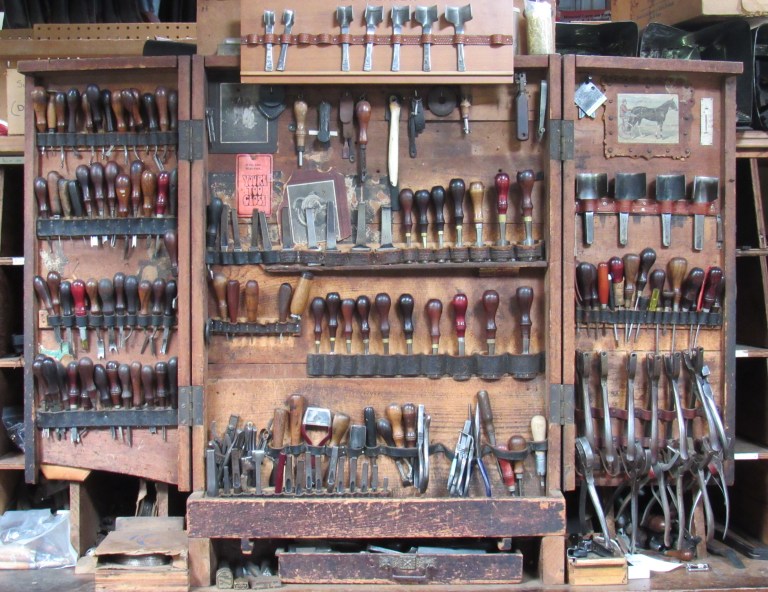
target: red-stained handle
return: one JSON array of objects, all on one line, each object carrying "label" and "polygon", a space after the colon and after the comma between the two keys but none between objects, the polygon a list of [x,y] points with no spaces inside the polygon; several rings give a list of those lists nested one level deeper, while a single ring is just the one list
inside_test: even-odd
[{"label": "red-stained handle", "polygon": [[403,216],[403,224],[406,228],[409,232],[413,224],[412,213],[414,198],[414,194],[412,190],[407,188],[402,190],[399,195],[399,200]]},{"label": "red-stained handle", "polygon": [[510,178],[508,174],[504,172],[499,172],[495,177],[495,186],[497,194],[497,207],[499,215],[506,215],[508,208],[508,201],[510,182]]},{"label": "red-stained handle", "polygon": [[170,182],[170,173],[167,171],[161,171],[157,177],[157,195],[155,205],[155,214],[159,217],[164,216],[168,202],[168,198]]},{"label": "red-stained handle", "polygon": [[354,313],[356,304],[354,300],[350,298],[342,299],[341,306],[341,313],[343,321],[343,326],[342,335],[347,340],[351,340],[353,329],[353,325]]},{"label": "red-stained handle", "polygon": [[74,312],[76,317],[80,317],[87,316],[86,297],[86,290],[85,281],[78,279],[71,282],[71,292],[74,303]]},{"label": "red-stained handle", "polygon": [[532,218],[533,205],[531,196],[535,180],[535,174],[533,170],[528,169],[517,173],[517,182],[521,191],[521,210],[523,218],[523,221],[530,221]]},{"label": "red-stained handle", "polygon": [[459,293],[454,296],[452,301],[454,313],[454,325],[456,334],[458,338],[464,338],[466,331],[466,313],[468,306],[468,299],[466,295],[462,293]]},{"label": "red-stained handle", "polygon": [[700,301],[698,304],[698,309],[707,312],[709,312],[716,299],[720,289],[721,284],[723,280],[723,270],[719,267],[712,267],[708,270],[704,289],[700,297]]},{"label": "red-stained handle", "polygon": [[440,320],[442,315],[443,307],[442,302],[438,299],[430,299],[426,305],[426,313],[428,318],[431,343],[434,349],[438,346],[441,334],[440,331]]}]

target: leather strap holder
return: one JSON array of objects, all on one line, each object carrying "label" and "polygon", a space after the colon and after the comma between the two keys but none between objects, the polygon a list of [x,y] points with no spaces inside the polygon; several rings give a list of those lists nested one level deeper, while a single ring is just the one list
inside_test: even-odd
[{"label": "leather strap holder", "polygon": [[392,45],[399,42],[402,46],[418,46],[426,44],[437,45],[454,45],[463,44],[467,46],[488,46],[495,47],[499,46],[512,45],[514,40],[512,35],[495,34],[487,35],[375,35],[326,34],[316,34],[302,33],[290,35],[282,35],[261,33],[244,35],[241,39],[241,45],[256,46],[269,44],[276,45],[283,43],[291,45],[310,45],[315,46],[348,44],[361,46],[370,43],[377,45]]},{"label": "leather strap holder", "polygon": [[723,319],[722,313],[690,312],[679,311],[677,312],[630,310],[611,311],[607,310],[596,310],[576,308],[576,323],[581,324],[617,324],[621,325],[628,324],[657,325],[700,325],[704,327],[722,327]]},{"label": "leather strap holder", "polygon": [[527,355],[505,354],[490,356],[478,354],[460,357],[445,354],[431,355],[424,354],[406,355],[367,355],[311,354],[307,356],[307,374],[311,377],[391,377],[400,376],[413,377],[424,376],[437,379],[446,375],[458,381],[464,381],[475,375],[486,380],[497,380],[508,375],[520,381],[531,380],[545,370],[545,355],[541,353]]},{"label": "leather strap holder", "polygon": [[153,131],[151,132],[111,132],[99,133],[55,132],[51,133],[45,132],[39,132],[35,133],[36,146],[50,148],[91,148],[114,147],[115,149],[125,147],[166,146],[176,146],[178,142],[178,131]]},{"label": "leather strap holder", "polygon": [[238,323],[232,323],[219,320],[210,319],[207,324],[207,334],[221,334],[233,336],[298,336],[301,332],[301,328],[300,323],[293,323],[289,322],[283,323],[278,322],[272,323],[250,323],[246,322]]},{"label": "leather strap holder", "polygon": [[163,236],[167,230],[175,230],[177,226],[177,219],[170,217],[143,217],[141,218],[60,218],[38,219],[36,223],[37,236],[41,239],[47,239],[61,237],[117,236]]}]

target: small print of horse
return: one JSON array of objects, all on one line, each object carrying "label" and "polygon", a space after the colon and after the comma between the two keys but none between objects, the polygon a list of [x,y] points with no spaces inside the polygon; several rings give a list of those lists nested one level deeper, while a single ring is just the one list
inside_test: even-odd
[{"label": "small print of horse", "polygon": [[674,95],[655,94],[651,95],[619,94],[619,138],[620,142],[645,143],[677,143],[679,139],[678,97]]}]

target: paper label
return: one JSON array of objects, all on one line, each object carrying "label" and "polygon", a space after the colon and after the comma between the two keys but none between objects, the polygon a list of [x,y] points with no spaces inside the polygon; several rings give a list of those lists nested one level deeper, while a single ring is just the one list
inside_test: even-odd
[{"label": "paper label", "polygon": [[238,154],[236,162],[236,180],[237,212],[239,217],[250,217],[254,209],[263,212],[267,217],[271,216],[272,176],[273,158],[271,154]]},{"label": "paper label", "polygon": [[713,119],[714,113],[713,98],[709,97],[701,98],[700,107],[700,124],[701,128],[700,133],[700,144],[703,146],[708,146],[713,144]]}]

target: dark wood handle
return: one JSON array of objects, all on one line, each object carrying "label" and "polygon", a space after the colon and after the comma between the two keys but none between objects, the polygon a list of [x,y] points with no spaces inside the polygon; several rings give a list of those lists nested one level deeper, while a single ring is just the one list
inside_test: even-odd
[{"label": "dark wood handle", "polygon": [[144,107],[144,112],[146,116],[146,126],[149,132],[158,131],[159,127],[156,102],[155,104],[155,95],[151,93],[144,93],[141,98],[142,103]]},{"label": "dark wood handle", "polygon": [[148,407],[153,408],[155,399],[154,388],[155,380],[153,367],[150,365],[143,365],[141,370],[142,392],[143,390],[144,404]]},{"label": "dark wood handle", "polygon": [[105,215],[105,174],[104,167],[99,163],[94,163],[89,166],[90,178],[93,186],[94,194],[98,216],[103,218]]},{"label": "dark wood handle", "polygon": [[121,406],[125,408],[130,408],[132,401],[130,366],[124,362],[118,365],[118,374],[120,381],[122,390],[121,391]]},{"label": "dark wood handle", "polygon": [[360,324],[360,332],[363,339],[366,340],[370,338],[370,330],[369,317],[371,306],[370,299],[364,295],[360,295],[356,301],[356,309]]},{"label": "dark wood handle", "polygon": [[[127,126],[125,116],[125,111],[122,99],[122,94],[120,91],[116,91],[110,96],[111,107],[114,114],[115,120],[116,131],[122,133],[127,131]],[[102,94],[102,99],[104,102],[106,95]]]},{"label": "dark wood handle", "polygon": [[535,175],[534,171],[530,169],[526,169],[517,173],[517,182],[521,192],[521,210],[523,221],[530,221],[532,218],[532,211],[533,207],[532,198],[532,192],[535,181]]},{"label": "dark wood handle", "polygon": [[482,303],[486,318],[486,339],[495,339],[497,328],[495,319],[499,304],[499,295],[497,291],[493,290],[486,290],[482,296]]},{"label": "dark wood handle", "polygon": [[155,209],[155,202],[157,195],[157,176],[153,171],[147,170],[143,170],[141,176],[141,192],[143,199],[141,213],[144,217],[152,217]]},{"label": "dark wood handle", "polygon": [[151,315],[161,315],[163,312],[163,305],[165,296],[166,282],[163,278],[156,278],[152,284],[152,302]]},{"label": "dark wood handle", "polygon": [[59,191],[59,183],[62,179],[61,175],[55,171],[50,171],[47,176],[47,192],[50,209],[50,215],[54,217],[58,217],[62,216],[62,206]]},{"label": "dark wood handle", "polygon": [[166,386],[167,382],[168,370],[167,363],[161,361],[156,363],[155,367],[156,385],[156,398],[155,402],[156,406],[163,408],[167,406],[167,402],[168,394]]},{"label": "dark wood handle", "polygon": [[48,191],[48,187],[47,180],[43,177],[36,177],[33,183],[33,187],[38,207],[38,218],[43,219],[49,219]]},{"label": "dark wood handle", "polygon": [[484,390],[480,390],[477,394],[477,404],[479,408],[481,420],[489,443],[494,447],[496,444],[495,427],[493,421],[494,419],[490,399],[488,392]]},{"label": "dark wood handle", "polygon": [[50,293],[52,308],[55,315],[60,314],[60,300],[61,276],[57,271],[50,271],[47,276],[46,282]]},{"label": "dark wood handle", "polygon": [[91,120],[96,127],[102,128],[102,124],[104,119],[101,106],[101,92],[99,87],[95,84],[92,83],[87,85],[83,94],[83,107],[87,105],[91,115]]},{"label": "dark wood handle", "polygon": [[150,299],[152,292],[152,283],[148,280],[145,279],[140,281],[138,285],[139,307],[139,315],[150,315]]},{"label": "dark wood handle", "polygon": [[530,314],[533,298],[533,288],[528,286],[522,286],[517,288],[516,295],[519,318],[519,323],[521,331],[523,337],[530,339],[532,322]]},{"label": "dark wood handle", "polygon": [[310,309],[314,322],[313,332],[315,340],[318,344],[320,342],[322,334],[322,322],[325,315],[326,305],[325,307],[325,302],[322,297],[315,297],[310,304]]},{"label": "dark wood handle", "polygon": [[158,120],[160,131],[168,131],[169,127],[168,106],[168,91],[166,87],[162,86],[158,86],[155,91],[155,98],[158,115]]},{"label": "dark wood handle", "polygon": [[155,207],[155,214],[159,217],[164,216],[168,205],[169,197],[170,175],[169,171],[161,171],[157,176],[157,189]]},{"label": "dark wood handle", "polygon": [[56,131],[59,133],[64,133],[67,127],[66,112],[67,101],[65,92],[60,91],[55,93],[54,98],[54,103],[56,126]]},{"label": "dark wood handle", "polygon": [[90,168],[86,165],[80,165],[76,168],[75,175],[80,187],[82,198],[82,202],[85,209],[85,213],[88,218],[93,217],[92,200],[92,196],[90,188]]},{"label": "dark wood handle", "polygon": [[374,303],[379,321],[379,329],[383,339],[388,339],[390,334],[389,314],[391,307],[391,299],[389,295],[385,293],[380,293],[375,296]]},{"label": "dark wood handle", "polygon": [[178,286],[176,280],[170,278],[166,283],[165,289],[163,311],[163,315],[167,317],[173,316],[174,312],[174,307],[178,291]]},{"label": "dark wood handle", "polygon": [[216,248],[216,240],[223,209],[223,201],[217,197],[213,197],[207,207],[206,249],[212,249]]},{"label": "dark wood handle", "polygon": [[85,284],[90,306],[90,313],[96,315],[101,314],[101,307],[99,302],[98,289],[98,282],[93,278],[89,278]]},{"label": "dark wood handle", "polygon": [[105,315],[115,315],[115,293],[113,284],[111,280],[107,278],[103,278],[98,281],[98,293],[101,300],[103,313]]},{"label": "dark wood handle", "polygon": [[143,161],[135,160],[131,163],[129,170],[131,185],[131,194],[132,216],[137,217],[141,215],[142,199],[142,186],[144,167]]},{"label": "dark wood handle", "polygon": [[226,298],[228,310],[228,318],[231,323],[237,323],[238,321],[240,298],[240,281],[233,279],[228,279],[226,287]]},{"label": "dark wood handle", "polygon": [[133,397],[132,402],[133,407],[139,407],[143,406],[143,392],[141,386],[141,374],[142,366],[140,362],[135,361],[130,364],[131,381]]},{"label": "dark wood handle", "polygon": [[101,104],[103,111],[103,131],[108,132],[114,132],[116,128],[115,119],[113,112],[112,94],[110,90],[104,88],[100,93]]},{"label": "dark wood handle", "polygon": [[51,294],[48,285],[44,279],[38,275],[33,276],[33,286],[36,293],[49,315],[54,315]]},{"label": "dark wood handle", "polygon": [[39,132],[46,132],[47,118],[46,120],[47,101],[46,90],[42,87],[36,86],[31,91],[30,96],[33,106],[36,130]]},{"label": "dark wood handle", "polygon": [[434,206],[435,214],[435,225],[438,232],[442,232],[444,230],[445,220],[444,209],[446,193],[445,188],[441,186],[433,186],[430,193],[431,200]]},{"label": "dark wood handle", "polygon": [[347,340],[351,340],[353,332],[353,327],[354,313],[356,304],[354,299],[349,298],[341,300],[341,313],[343,321],[342,336]]},{"label": "dark wood handle", "polygon": [[100,407],[105,410],[110,404],[109,382],[105,367],[100,364],[95,364],[93,371],[94,383],[99,394]]},{"label": "dark wood handle", "polygon": [[163,239],[165,248],[170,260],[173,277],[177,277],[179,272],[178,257],[178,242],[176,230],[170,229],[165,232]]},{"label": "dark wood handle", "polygon": [[49,93],[47,105],[46,110],[46,124],[48,133],[52,133],[56,132],[56,92],[51,92],[53,93]]},{"label": "dark wood handle", "polygon": [[178,127],[178,92],[174,90],[169,91],[168,100],[169,122],[169,131],[176,131]]},{"label": "dark wood handle", "polygon": [[455,295],[452,301],[454,313],[454,325],[457,337],[462,339],[465,335],[466,331],[466,313],[468,306],[468,299],[466,295],[461,293]]},{"label": "dark wood handle", "polygon": [[335,339],[336,333],[339,325],[338,318],[341,302],[340,295],[336,292],[327,293],[325,301],[328,314],[328,321],[327,323],[330,337]]},{"label": "dark wood handle", "polygon": [[355,113],[358,123],[358,144],[365,146],[368,142],[368,137],[367,133],[372,111],[370,103],[364,99],[356,103],[355,108]]},{"label": "dark wood handle", "polygon": [[76,88],[70,88],[66,94],[66,102],[68,111],[67,124],[67,132],[72,133],[77,133],[77,114],[81,104],[81,98],[79,90]]},{"label": "dark wood handle", "polygon": [[441,301],[437,299],[430,299],[426,305],[426,312],[429,324],[429,329],[432,347],[434,348],[438,346],[441,335],[440,330],[440,322],[443,309],[443,306]]},{"label": "dark wood handle", "polygon": [[412,448],[416,446],[417,438],[417,407],[412,403],[407,403],[402,406],[402,417],[404,432],[404,441],[406,447]]},{"label": "dark wood handle", "polygon": [[131,194],[131,182],[129,177],[124,174],[119,174],[115,180],[115,190],[117,198],[117,216],[121,218],[129,217],[131,214],[130,204]]},{"label": "dark wood handle", "polygon": [[278,290],[278,318],[279,322],[283,323],[287,322],[290,310],[291,301],[293,293],[293,289],[290,283],[282,283]]},{"label": "dark wood handle", "polygon": [[106,372],[109,383],[109,394],[112,406],[115,407],[119,407],[121,403],[122,391],[119,380],[119,367],[117,361],[109,361],[106,365]]},{"label": "dark wood handle", "polygon": [[413,319],[414,299],[412,295],[408,294],[402,294],[398,300],[398,306],[402,320],[403,332],[407,340],[412,340],[414,329]]},{"label": "dark wood handle", "polygon": [[400,191],[399,196],[399,201],[403,215],[403,224],[409,233],[413,223],[412,214],[414,199],[414,194],[412,190],[406,188]]}]

